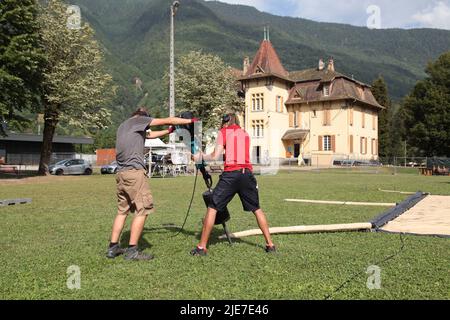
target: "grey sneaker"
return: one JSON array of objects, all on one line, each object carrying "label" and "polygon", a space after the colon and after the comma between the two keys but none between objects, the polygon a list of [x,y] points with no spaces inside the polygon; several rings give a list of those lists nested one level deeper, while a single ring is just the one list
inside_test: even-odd
[{"label": "grey sneaker", "polygon": [[119,244],[118,244],[114,246],[109,248],[106,256],[108,257],[106,258],[113,259],[117,257],[117,256],[122,255],[125,251],[125,249],[120,248]]},{"label": "grey sneaker", "polygon": [[268,253],[276,253],[277,251],[276,247],[274,246],[266,246],[265,250],[267,254]]},{"label": "grey sneaker", "polygon": [[154,259],[154,256],[152,255],[143,253],[138,251],[137,247],[133,247],[125,250],[124,257],[125,260],[136,261],[146,261]]},{"label": "grey sneaker", "polygon": [[207,254],[207,250],[205,249],[201,249],[198,247],[197,247],[191,251],[190,254],[193,256],[206,256]]}]

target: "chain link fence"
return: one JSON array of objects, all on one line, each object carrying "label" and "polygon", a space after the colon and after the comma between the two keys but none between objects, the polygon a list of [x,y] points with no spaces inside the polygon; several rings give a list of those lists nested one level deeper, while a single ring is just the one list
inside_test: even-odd
[{"label": "chain link fence", "polygon": [[381,157],[377,159],[368,159],[336,155],[329,155],[325,157],[322,155],[314,155],[307,159],[301,159],[295,158],[287,159],[282,162],[282,169],[288,169],[289,171],[298,170],[306,170],[320,172],[326,170],[339,170],[340,172],[357,173],[390,174],[398,174],[402,173],[432,175],[448,175],[450,164],[450,158],[442,157]]}]

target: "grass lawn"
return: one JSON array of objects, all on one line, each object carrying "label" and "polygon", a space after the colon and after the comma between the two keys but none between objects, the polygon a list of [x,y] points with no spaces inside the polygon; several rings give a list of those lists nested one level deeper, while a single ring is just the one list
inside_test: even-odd
[{"label": "grass lawn", "polygon": [[[208,257],[203,258],[191,257],[188,253],[197,243],[205,208],[201,196],[205,188],[201,179],[191,214],[184,233],[174,238],[175,230],[170,224],[179,226],[183,222],[192,190],[193,176],[174,179],[154,179],[150,182],[158,210],[148,221],[141,245],[157,257],[151,262],[127,262],[120,258],[108,260],[104,257],[115,212],[115,177],[95,175],[88,177],[58,177],[25,179],[14,182],[0,180],[0,199],[33,197],[32,204],[0,208],[0,299],[323,299],[358,271],[363,273],[334,295],[332,299],[450,299],[450,239],[412,236],[404,236],[405,249],[394,259],[380,265],[382,282],[380,290],[367,290],[367,268],[399,250],[401,244],[399,235],[376,233],[346,233],[273,236],[280,252],[275,255],[264,254],[262,236],[247,238],[230,247],[227,242],[215,240],[223,232],[221,227],[215,229]],[[426,191],[435,194],[450,195],[450,177],[422,177],[415,173],[398,175],[353,173],[347,171],[318,171],[314,172],[283,172],[276,176],[258,176],[263,209],[267,212],[271,226],[283,226],[367,222],[386,209],[382,207],[361,207],[314,205],[283,202],[285,198],[382,202],[400,202],[406,195],[379,192],[377,188],[407,191]],[[233,232],[257,227],[254,217],[243,212],[237,197],[229,207],[232,217],[229,226]],[[81,290],[69,290],[66,285],[67,267],[77,265],[81,270]],[[121,242],[126,243],[129,233],[125,232]]]}]

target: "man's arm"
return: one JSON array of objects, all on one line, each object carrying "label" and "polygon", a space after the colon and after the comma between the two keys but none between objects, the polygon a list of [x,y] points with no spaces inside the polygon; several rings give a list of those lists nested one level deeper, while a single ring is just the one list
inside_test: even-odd
[{"label": "man's arm", "polygon": [[199,120],[195,118],[193,119],[185,119],[173,117],[169,117],[171,118],[155,119],[153,119],[150,124],[150,126],[154,126],[171,125],[185,125],[194,123],[199,121]]},{"label": "man's arm", "polygon": [[214,149],[213,153],[212,153],[208,155],[201,153],[198,154],[194,156],[194,161],[196,162],[200,162],[201,160],[208,161],[216,161],[223,157],[224,149],[223,145],[216,145],[215,149]]},{"label": "man's arm", "polygon": [[169,130],[165,130],[161,131],[154,131],[148,132],[146,138],[149,139],[155,139],[166,136],[166,135],[170,134]]},{"label": "man's arm", "polygon": [[157,131],[151,131],[147,133],[146,138],[149,139],[156,139],[172,133],[176,130],[174,126],[170,126],[167,130]]}]

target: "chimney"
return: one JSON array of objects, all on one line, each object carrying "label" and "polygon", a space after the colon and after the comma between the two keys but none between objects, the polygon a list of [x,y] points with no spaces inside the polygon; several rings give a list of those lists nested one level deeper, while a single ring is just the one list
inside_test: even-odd
[{"label": "chimney", "polygon": [[245,57],[243,63],[243,74],[246,75],[250,66],[250,61],[249,57]]},{"label": "chimney", "polygon": [[318,66],[318,70],[320,71],[324,70],[325,66],[325,64],[322,58],[321,60],[320,58]]},{"label": "chimney", "polygon": [[335,70],[334,64],[334,60],[332,57],[329,61],[328,66],[328,71],[334,72]]}]

